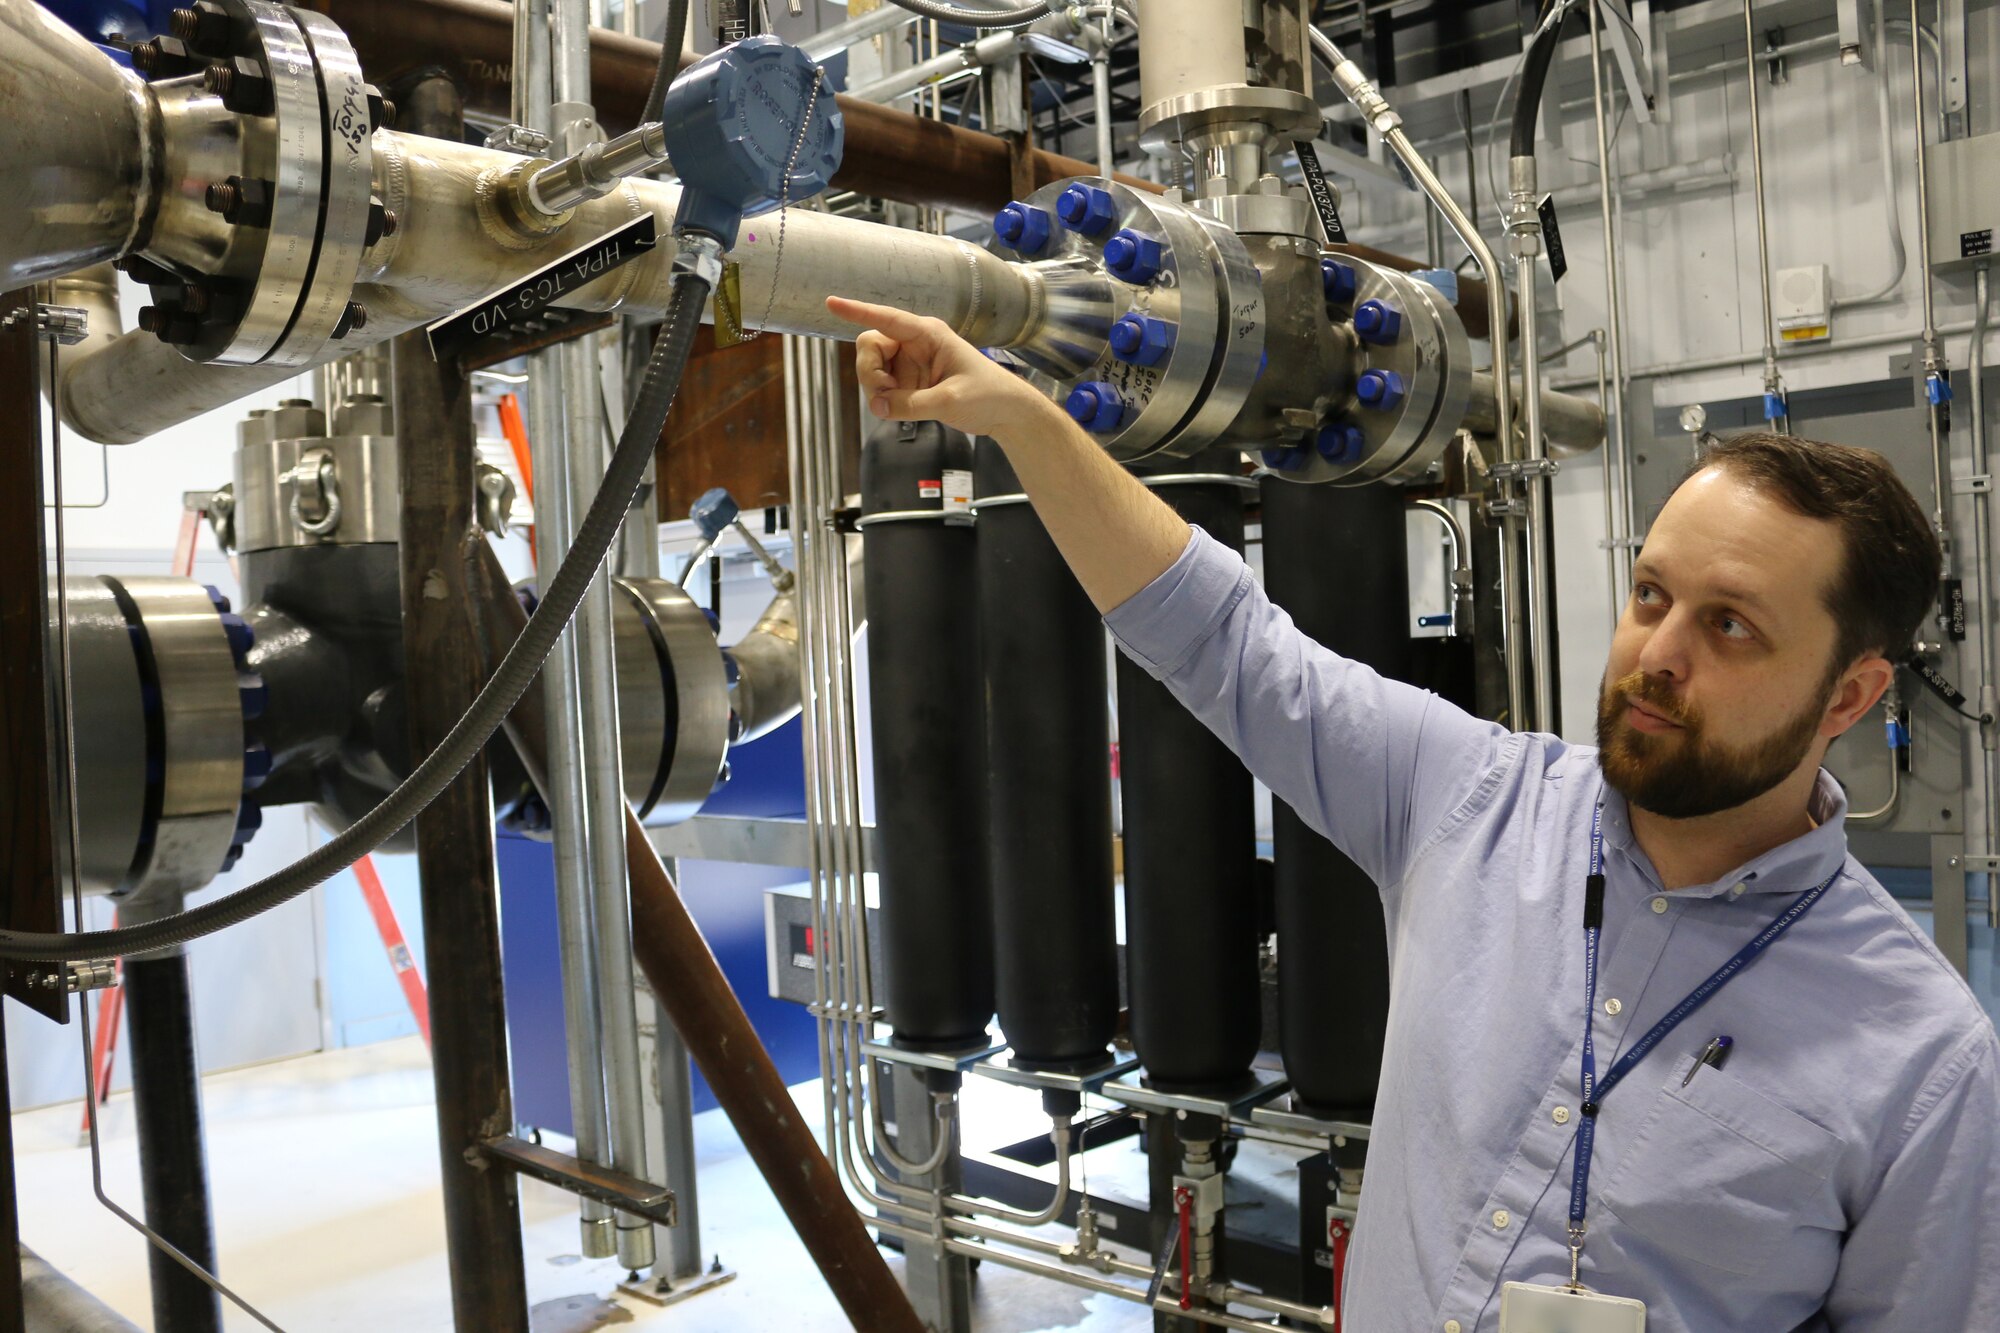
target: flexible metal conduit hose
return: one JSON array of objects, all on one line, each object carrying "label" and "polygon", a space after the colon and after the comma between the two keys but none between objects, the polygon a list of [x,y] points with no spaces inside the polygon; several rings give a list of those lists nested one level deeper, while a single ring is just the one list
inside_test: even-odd
[{"label": "flexible metal conduit hose", "polygon": [[962,9],[932,0],[889,0],[895,5],[921,17],[935,21],[979,28],[998,29],[1027,27],[1065,6],[1060,2],[1027,4],[1012,9],[991,11]]},{"label": "flexible metal conduit hose", "polygon": [[353,825],[284,869],[226,897],[153,922],[108,930],[72,933],[0,931],[0,958],[24,961],[92,960],[170,948],[234,925],[291,900],[351,865],[404,827],[449,784],[495,732],[536,677],[614,541],[650,461],[680,381],[710,286],[698,273],[678,273],[664,325],[608,469],[571,548],[528,625],[472,705],[441,744],[399,786]]}]

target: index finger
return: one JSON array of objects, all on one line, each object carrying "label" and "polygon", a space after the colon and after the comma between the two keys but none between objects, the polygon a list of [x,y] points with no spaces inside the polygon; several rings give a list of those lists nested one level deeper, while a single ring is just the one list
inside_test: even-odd
[{"label": "index finger", "polygon": [[843,320],[875,329],[900,341],[909,341],[921,338],[925,331],[922,318],[898,307],[867,303],[838,296],[829,296],[825,301],[829,311]]}]

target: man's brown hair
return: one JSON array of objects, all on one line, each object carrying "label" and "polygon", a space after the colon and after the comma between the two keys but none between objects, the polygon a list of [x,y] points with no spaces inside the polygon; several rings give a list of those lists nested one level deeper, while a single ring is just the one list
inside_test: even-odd
[{"label": "man's brown hair", "polygon": [[1920,505],[1883,456],[1871,450],[1756,431],[1713,444],[1682,480],[1716,467],[1769,493],[1799,515],[1834,522],[1845,543],[1840,567],[1824,599],[1838,626],[1833,671],[1841,671],[1863,656],[1877,653],[1896,663],[1908,658],[1918,631],[1937,598],[1942,560],[1940,543]]}]

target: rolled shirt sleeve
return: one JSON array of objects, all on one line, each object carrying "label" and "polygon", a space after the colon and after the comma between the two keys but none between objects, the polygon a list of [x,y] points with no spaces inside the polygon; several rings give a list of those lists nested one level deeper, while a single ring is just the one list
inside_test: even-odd
[{"label": "rolled shirt sleeve", "polygon": [[1196,528],[1176,563],[1104,618],[1123,651],[1156,678],[1242,758],[1251,772],[1366,871],[1384,889],[1399,883],[1412,852],[1470,795],[1509,742],[1509,733],[1419,689],[1394,681],[1327,649],[1298,630],[1288,614],[1269,600],[1240,556]]}]

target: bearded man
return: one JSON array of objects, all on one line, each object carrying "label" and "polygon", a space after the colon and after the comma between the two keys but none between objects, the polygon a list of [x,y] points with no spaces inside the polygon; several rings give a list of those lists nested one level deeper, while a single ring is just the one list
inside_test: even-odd
[{"label": "bearded man", "polygon": [[1843,791],[1820,766],[1828,746],[1880,700],[1936,596],[1941,550],[1918,505],[1878,454],[1787,437],[1747,435],[1715,447],[1672,495],[1648,533],[1603,677],[1596,749],[1500,728],[1334,654],[1299,632],[1236,555],[1190,527],[1114,462],[1055,405],[929,317],[833,298],[832,310],[859,324],[858,377],[878,417],[932,420],[998,440],[1058,546],[1125,652],[1168,685],[1281,798],[1371,875],[1383,895],[1391,949],[1392,1005],[1368,1171],[1347,1272],[1343,1326],[1369,1333],[1647,1328],[1668,1333],[2000,1329],[2000,1041],[1975,997],[1922,931],[1845,848]]}]

